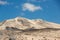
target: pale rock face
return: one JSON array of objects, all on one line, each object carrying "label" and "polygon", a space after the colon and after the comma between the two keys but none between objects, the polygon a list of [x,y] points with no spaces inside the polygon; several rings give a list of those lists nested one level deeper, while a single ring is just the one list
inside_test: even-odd
[{"label": "pale rock face", "polygon": [[49,28],[60,28],[60,24],[58,24],[50,22],[45,21],[41,19],[30,20],[30,19],[19,17],[15,17],[17,18],[7,20],[1,23],[0,24],[0,30],[3,30],[7,28],[5,27],[12,27],[24,30],[27,29],[32,28],[36,29]]},{"label": "pale rock face", "polygon": [[25,18],[19,17],[15,17],[17,18],[7,20],[3,22],[0,23],[0,40],[60,40],[60,24],[58,24],[50,22],[45,21],[41,19],[32,19],[32,20]]}]

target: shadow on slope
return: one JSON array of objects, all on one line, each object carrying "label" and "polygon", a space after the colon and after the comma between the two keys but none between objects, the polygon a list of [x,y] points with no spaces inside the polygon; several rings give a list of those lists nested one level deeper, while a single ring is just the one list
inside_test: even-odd
[{"label": "shadow on slope", "polygon": [[6,30],[17,31],[27,32],[30,31],[52,31],[50,30],[56,31],[60,30],[60,29],[54,28],[49,28],[37,29],[32,28],[26,29],[24,30],[12,27],[6,27]]}]

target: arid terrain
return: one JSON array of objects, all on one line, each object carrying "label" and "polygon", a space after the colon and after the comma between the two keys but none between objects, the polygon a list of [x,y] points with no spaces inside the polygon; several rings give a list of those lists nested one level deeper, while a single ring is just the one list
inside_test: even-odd
[{"label": "arid terrain", "polygon": [[0,22],[0,40],[60,40],[60,24],[55,23],[46,21],[41,19],[32,19],[32,20],[25,18],[20,17],[16,17],[16,18],[6,20],[2,22]]}]

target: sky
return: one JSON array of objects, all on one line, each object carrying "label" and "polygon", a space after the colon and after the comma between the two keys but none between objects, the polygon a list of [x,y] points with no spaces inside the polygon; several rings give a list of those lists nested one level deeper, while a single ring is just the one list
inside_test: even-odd
[{"label": "sky", "polygon": [[60,25],[60,0],[0,0],[0,21],[5,21],[3,20],[11,19],[17,17],[22,17],[30,19],[41,19],[51,22],[59,23]]}]

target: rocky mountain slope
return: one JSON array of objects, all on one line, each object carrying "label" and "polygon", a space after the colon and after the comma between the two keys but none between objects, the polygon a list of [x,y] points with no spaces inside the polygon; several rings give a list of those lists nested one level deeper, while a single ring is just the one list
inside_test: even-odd
[{"label": "rocky mountain slope", "polygon": [[60,40],[60,24],[58,24],[50,22],[45,21],[41,19],[33,19],[31,20],[26,18],[20,17],[15,17],[17,18],[7,20],[0,23],[0,40]]}]

